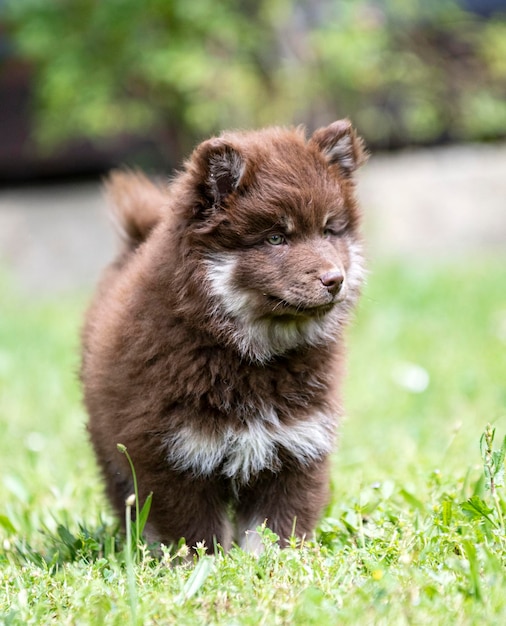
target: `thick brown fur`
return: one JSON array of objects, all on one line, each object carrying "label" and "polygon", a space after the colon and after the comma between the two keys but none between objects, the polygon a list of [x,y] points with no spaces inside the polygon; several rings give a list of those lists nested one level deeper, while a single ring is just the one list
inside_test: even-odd
[{"label": "thick brown fur", "polygon": [[127,246],[106,272],[88,314],[83,334],[82,378],[91,439],[106,482],[108,496],[122,519],[125,499],[133,490],[130,467],[116,445],[125,444],[136,468],[141,502],[153,491],[153,503],[147,527],[148,538],[169,544],[183,537],[191,547],[201,540],[211,547],[216,540],[227,549],[233,540],[247,548],[258,549],[250,532],[265,520],[284,542],[294,529],[299,538],[312,533],[328,496],[328,466],[340,407],[338,394],[343,368],[343,329],[358,297],[363,273],[359,233],[360,212],[354,197],[353,171],[366,159],[362,144],[347,120],[340,120],[306,138],[302,129],[272,128],[260,131],[227,133],[199,144],[181,172],[165,190],[138,173],[115,173],[106,187]]}]

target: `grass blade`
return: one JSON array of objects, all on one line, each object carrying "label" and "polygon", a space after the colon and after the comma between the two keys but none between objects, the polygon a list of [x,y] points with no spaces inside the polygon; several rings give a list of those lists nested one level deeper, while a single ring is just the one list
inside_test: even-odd
[{"label": "grass blade", "polygon": [[185,584],[181,593],[175,602],[180,605],[193,596],[198,592],[213,569],[213,558],[205,556],[200,559],[191,575]]}]

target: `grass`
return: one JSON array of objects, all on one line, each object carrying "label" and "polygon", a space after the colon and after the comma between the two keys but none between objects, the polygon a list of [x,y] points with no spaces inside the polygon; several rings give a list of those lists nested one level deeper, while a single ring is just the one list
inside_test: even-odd
[{"label": "grass", "polygon": [[184,562],[184,544],[156,559],[134,541],[123,541],[105,502],[86,434],[76,375],[78,367],[78,331],[86,298],[77,296],[27,303],[3,280],[0,301],[0,623],[11,624],[302,624],[506,624],[506,554],[503,438],[506,432],[506,258],[468,260],[455,265],[411,264],[376,265],[373,269],[350,338],[349,369],[345,392],[348,417],[344,420],[332,478],[332,499],[313,541],[280,552],[269,529],[262,529],[265,553],[257,559],[237,549],[210,558],[202,548],[194,564]]}]

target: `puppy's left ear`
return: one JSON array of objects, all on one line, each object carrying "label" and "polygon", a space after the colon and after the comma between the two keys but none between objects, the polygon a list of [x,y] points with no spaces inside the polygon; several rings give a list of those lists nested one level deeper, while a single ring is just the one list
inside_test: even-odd
[{"label": "puppy's left ear", "polygon": [[311,137],[310,142],[314,143],[323,154],[329,164],[338,166],[342,174],[349,176],[361,165],[367,160],[368,154],[364,146],[364,142],[356,133],[351,123],[348,119],[342,119],[337,121],[326,127],[316,130]]},{"label": "puppy's left ear", "polygon": [[205,142],[197,148],[200,169],[203,174],[203,181],[206,195],[213,207],[218,207],[223,203],[224,199],[236,190],[240,185],[245,173],[245,160],[241,153],[226,141],[220,138],[215,138]]}]

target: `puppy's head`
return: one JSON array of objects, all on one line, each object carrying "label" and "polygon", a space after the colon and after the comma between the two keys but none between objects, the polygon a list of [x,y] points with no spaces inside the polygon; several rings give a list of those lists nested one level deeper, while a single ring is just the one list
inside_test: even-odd
[{"label": "puppy's head", "polygon": [[302,130],[270,129],[255,132],[229,133],[203,143],[194,152],[187,168],[196,195],[188,212],[184,237],[188,248],[206,270],[198,275],[212,323],[219,326],[221,335],[252,360],[264,361],[307,344],[320,344],[334,340],[351,307],[357,299],[363,274],[359,233],[359,213],[354,194],[353,172],[366,158],[362,143],[347,120],[341,120],[316,131],[307,141]]}]

